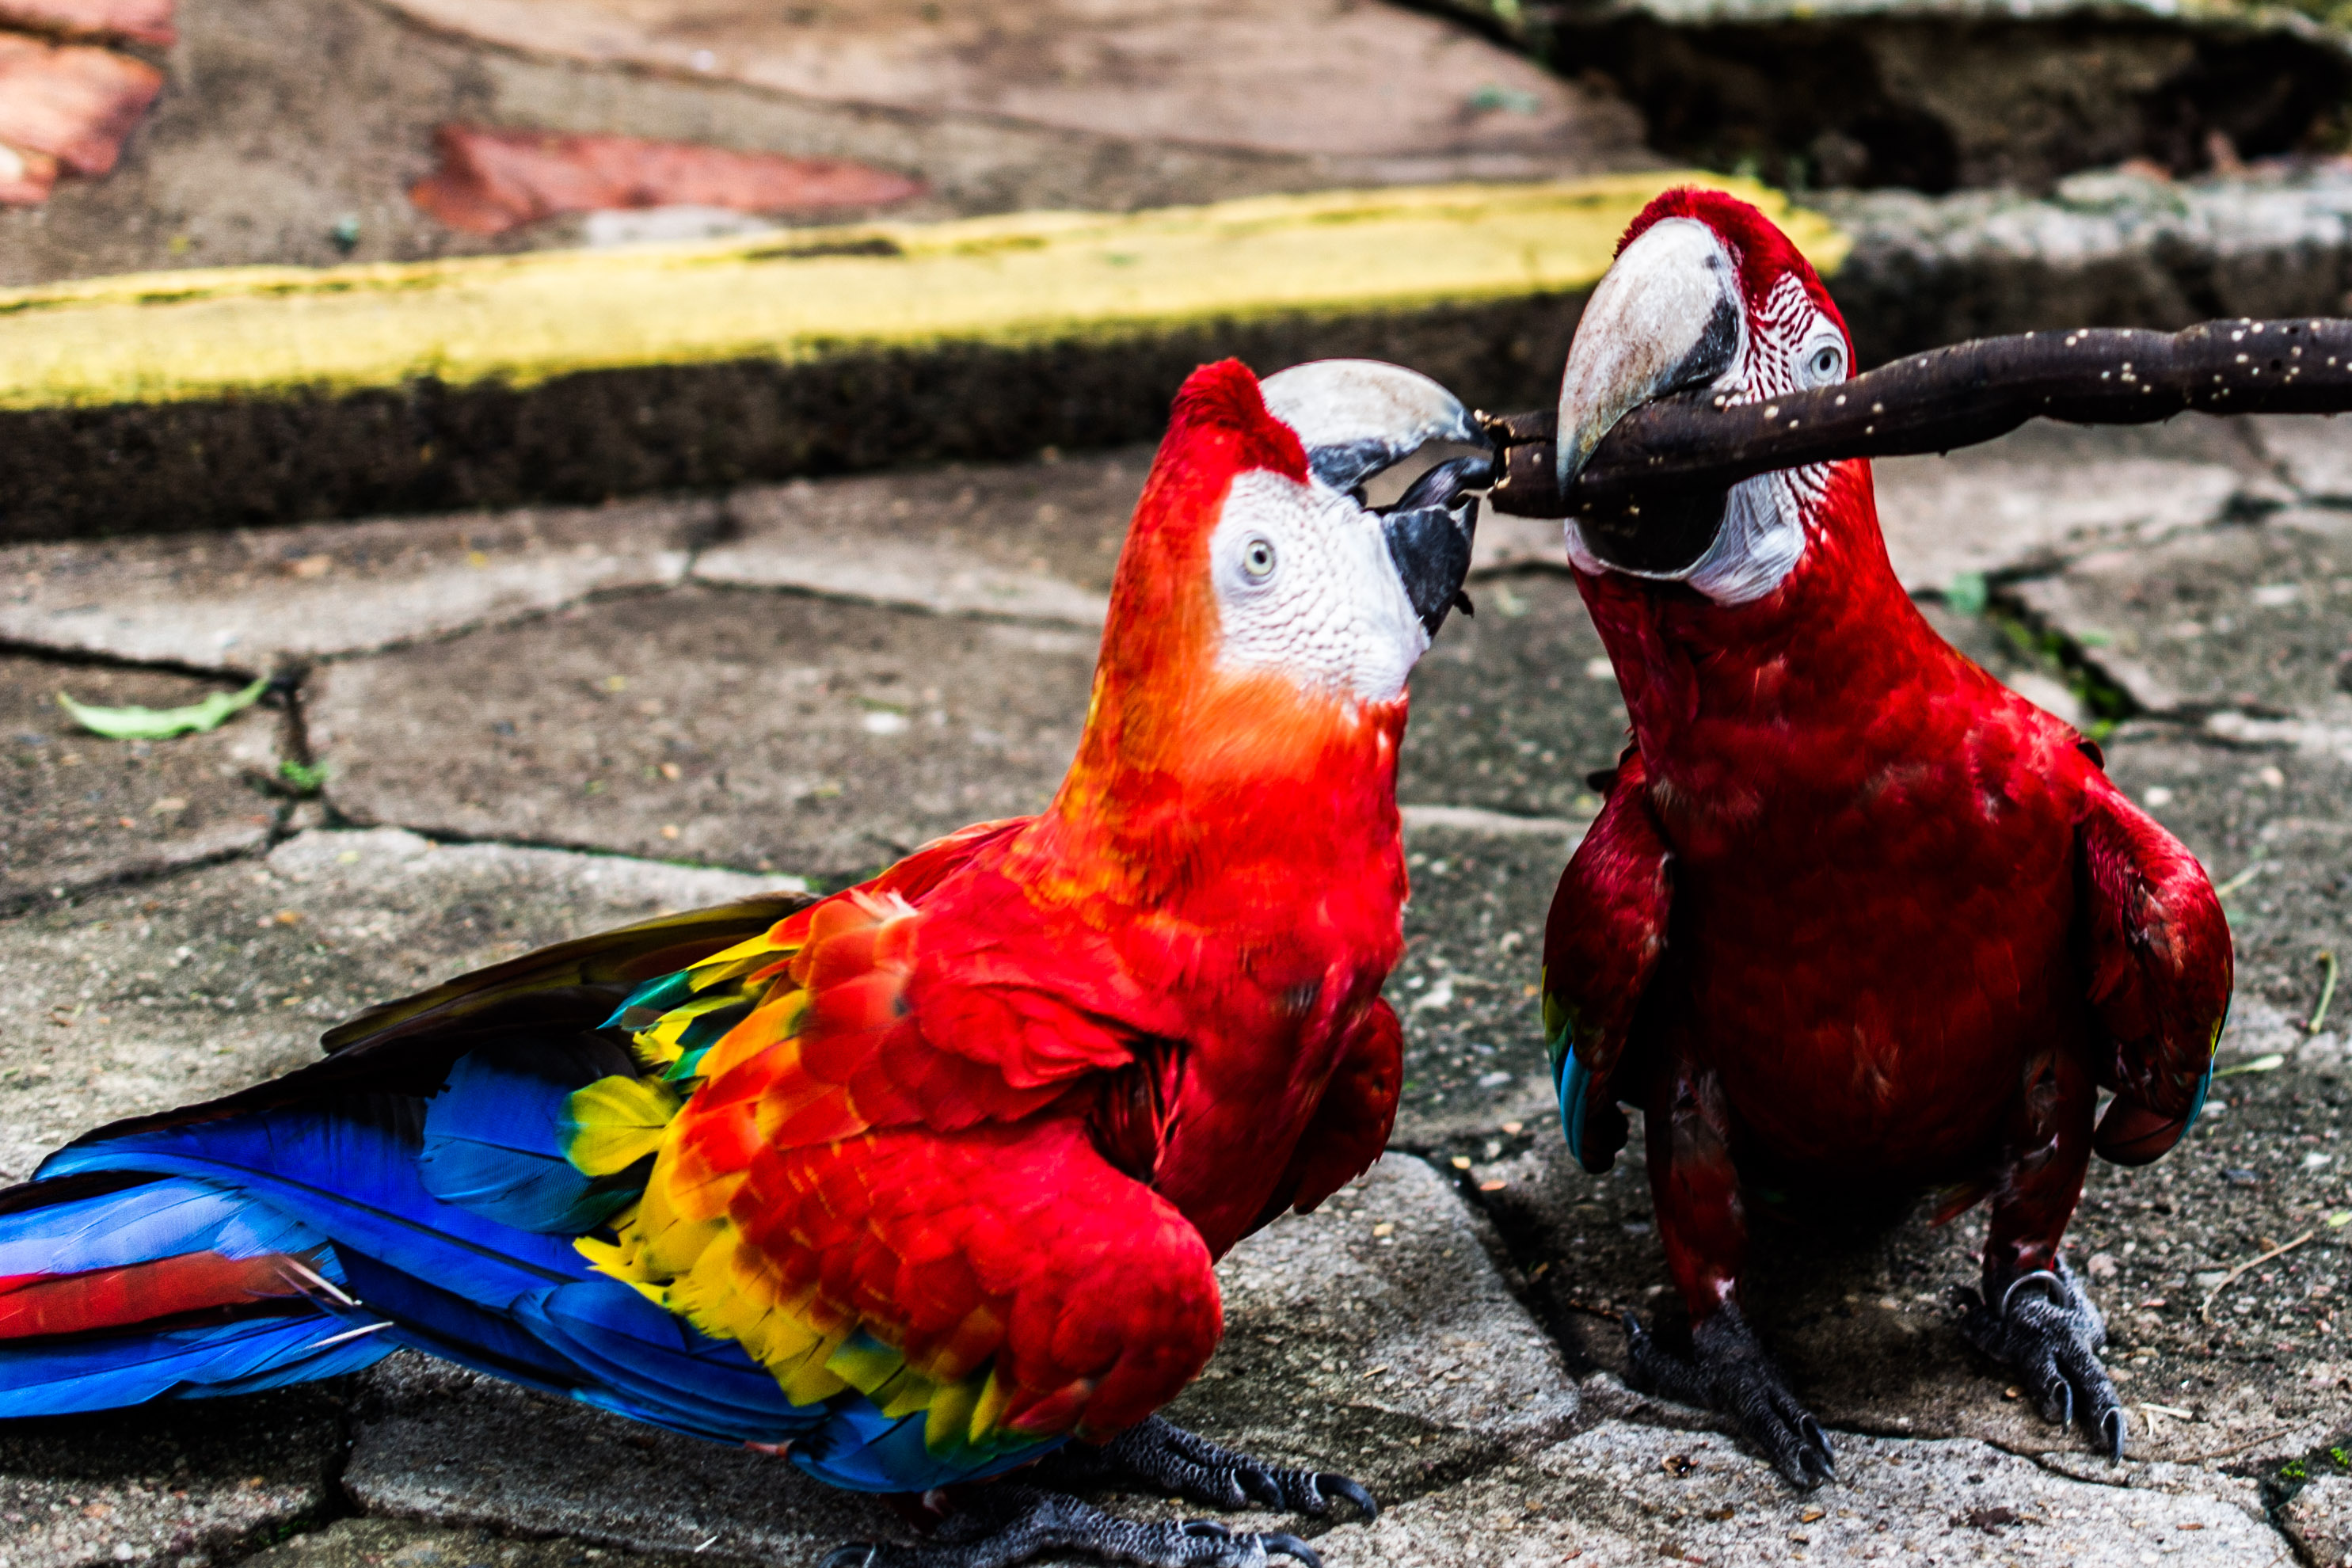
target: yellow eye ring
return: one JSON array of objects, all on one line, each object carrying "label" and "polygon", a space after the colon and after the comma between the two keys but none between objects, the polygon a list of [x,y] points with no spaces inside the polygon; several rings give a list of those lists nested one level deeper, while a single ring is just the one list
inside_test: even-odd
[{"label": "yellow eye ring", "polygon": [[1262,581],[1271,575],[1276,567],[1276,552],[1272,542],[1260,535],[1250,539],[1244,546],[1241,556],[1241,567],[1244,574],[1254,581]]}]

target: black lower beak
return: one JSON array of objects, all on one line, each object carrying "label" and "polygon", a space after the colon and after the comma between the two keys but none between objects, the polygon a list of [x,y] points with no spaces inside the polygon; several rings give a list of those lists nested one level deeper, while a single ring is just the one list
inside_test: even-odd
[{"label": "black lower beak", "polygon": [[1457,603],[1469,609],[1463,585],[1470,567],[1478,502],[1476,491],[1492,486],[1493,460],[1484,455],[1454,458],[1436,466],[1415,480],[1395,505],[1382,511],[1387,549],[1413,609],[1433,639],[1450,611]]}]

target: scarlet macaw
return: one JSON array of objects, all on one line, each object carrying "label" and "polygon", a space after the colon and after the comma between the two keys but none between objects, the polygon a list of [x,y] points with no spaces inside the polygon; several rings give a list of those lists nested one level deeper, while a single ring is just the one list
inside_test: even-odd
[{"label": "scarlet macaw", "polygon": [[[1636,1375],[1674,1397],[1726,1410],[1793,1483],[1810,1487],[1832,1473],[1830,1445],[1758,1344],[1739,1303],[1749,1206],[1765,1195],[1942,1189],[1939,1222],[1991,1199],[1980,1289],[1960,1298],[1965,1336],[2012,1370],[2056,1422],[2077,1414],[2117,1458],[2125,1444],[2121,1406],[2097,1357],[2105,1323],[2059,1253],[2093,1151],[2125,1165],[2153,1161],[2184,1135],[2202,1105],[2232,983],[2231,939],[2207,876],[2189,852],[2110,783],[2095,744],[2003,687],[1936,635],[1896,580],[1880,534],[1867,460],[1766,473],[1710,495],[1662,495],[1565,525],[1569,556],[1626,698],[1633,740],[1554,897],[1544,951],[1544,1020],[1570,1147],[1590,1171],[1606,1171],[1630,1130],[1620,1102],[1643,1109],[1650,1180],[1669,1270],[1692,1318],[1694,1361],[1672,1354],[1630,1313],[1624,1321]],[[1717,192],[1674,190],[1638,216],[1583,314],[1562,383],[1559,452],[1563,488],[1624,411],[1664,395],[1757,402],[1847,379],[1853,351],[1840,314],[1810,265],[1759,211]],[[2098,1090],[2116,1097],[2093,1131]]]},{"label": "scarlet macaw", "polygon": [[933,1547],[848,1547],[843,1561],[977,1568],[1059,1547],[1144,1563],[1234,1568],[1315,1554],[1293,1535],[1118,1521],[1047,1489],[1051,1479],[1122,1475],[1225,1507],[1250,1498],[1318,1515],[1335,1495],[1372,1514],[1372,1499],[1345,1478],[1258,1465],[1154,1415],[1210,1359],[1223,1327],[1213,1261],[1286,1209],[1310,1210],[1379,1155],[1402,1079],[1399,1025],[1379,993],[1400,952],[1406,879],[1393,788],[1409,672],[1461,594],[1483,462],[1442,464],[1385,511],[1364,505],[1358,483],[1431,440],[1480,440],[1463,405],[1425,376],[1370,362],[1319,362],[1259,380],[1229,361],[1196,372],[1181,392],[1118,567],[1084,736],[1066,780],[1040,816],[966,828],[831,898],[762,897],[562,944],[373,1010],[331,1032],[323,1062],[226,1099],[85,1134],[0,1198],[0,1415],[45,1415],[254,1390],[354,1370],[403,1345],[682,1432],[770,1448],[836,1487],[915,1495],[1021,1470],[1074,1437],[1087,1445],[1013,1481],[963,1491]]}]

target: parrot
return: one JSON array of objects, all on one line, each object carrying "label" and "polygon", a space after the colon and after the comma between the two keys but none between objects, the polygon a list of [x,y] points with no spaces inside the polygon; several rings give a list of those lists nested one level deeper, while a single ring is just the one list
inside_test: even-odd
[{"label": "parrot", "polygon": [[1155,1414],[1205,1366],[1223,1331],[1216,1260],[1285,1211],[1309,1212],[1379,1157],[1402,1079],[1400,1022],[1380,994],[1401,953],[1407,879],[1394,788],[1410,672],[1463,594],[1487,460],[1474,454],[1430,468],[1389,508],[1369,506],[1361,484],[1431,442],[1487,445],[1461,402],[1427,376],[1378,361],[1314,361],[1264,378],[1231,359],[1200,368],[1181,385],[1118,565],[1088,708],[1070,769],[1039,815],[966,827],[830,896],[771,893],[560,943],[365,1011],[327,1033],[321,1060],[222,1099],[86,1132],[0,1195],[0,1416],[42,1415],[237,1394],[355,1371],[401,1346],[657,1426],[772,1454],[833,1487],[896,1496],[931,1531],[924,1543],[852,1542],[826,1561],[881,1568],[997,1568],[1055,1550],[1163,1568],[1263,1568],[1270,1554],[1318,1563],[1295,1534],[1118,1519],[1059,1488],[1123,1479],[1220,1507],[1378,1510],[1351,1479],[1257,1463]]},{"label": "parrot", "polygon": [[[1568,563],[1624,694],[1630,738],[1554,893],[1542,945],[1541,1018],[1569,1150],[1592,1173],[1610,1169],[1637,1109],[1665,1267],[1692,1324],[1687,1357],[1628,1312],[1621,1318],[1635,1381],[1680,1402],[1719,1410],[1800,1489],[1834,1477],[1834,1456],[1817,1419],[1795,1398],[1742,1310],[1750,1217],[1816,1218],[1861,1194],[1934,1195],[1937,1225],[1990,1201],[1980,1280],[1947,1294],[1962,1337],[2030,1390],[2048,1421],[2083,1424],[2115,1460],[2125,1448],[2124,1412],[2099,1360],[2105,1321],[2060,1252],[2093,1153],[2127,1167],[2159,1158],[2199,1118],[2232,987],[2232,942],[2200,863],[2108,778],[2095,742],[2007,689],[1938,637],[1896,578],[1879,529],[1869,461],[1858,458],[1765,473],[1707,494],[1664,490],[1564,521]],[[1745,405],[1847,381],[1854,352],[1842,316],[1812,268],[1765,215],[1727,194],[1681,187],[1655,197],[1632,224],[1582,311],[1561,381],[1556,458],[1563,495],[1621,416],[1661,397]]]}]

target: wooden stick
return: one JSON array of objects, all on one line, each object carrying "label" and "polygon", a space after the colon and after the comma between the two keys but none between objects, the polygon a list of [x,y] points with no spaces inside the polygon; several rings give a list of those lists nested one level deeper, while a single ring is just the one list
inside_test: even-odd
[{"label": "wooden stick", "polygon": [[2037,416],[2080,424],[2140,424],[2182,414],[2352,412],[2352,319],[2212,321],[2172,334],[2139,330],[2083,329],[1979,339],[1899,360],[1846,382],[1767,402],[1724,405],[1696,394],[1667,397],[1632,411],[1605,437],[1567,497],[1560,496],[1553,465],[1557,415],[1545,411],[1481,418],[1503,451],[1491,503],[1500,511],[1546,518],[1614,510],[1630,499],[1723,489],[1757,473],[1843,458],[1936,453],[1991,439]]}]

